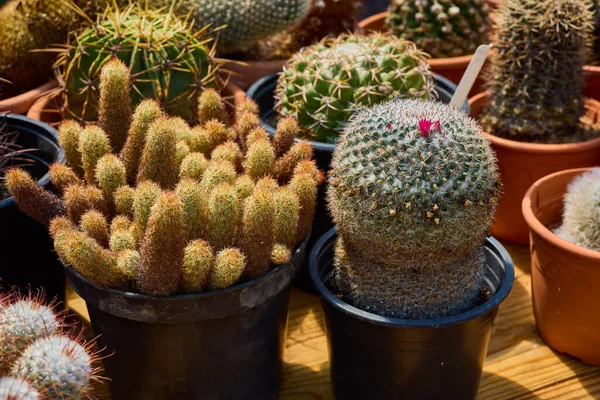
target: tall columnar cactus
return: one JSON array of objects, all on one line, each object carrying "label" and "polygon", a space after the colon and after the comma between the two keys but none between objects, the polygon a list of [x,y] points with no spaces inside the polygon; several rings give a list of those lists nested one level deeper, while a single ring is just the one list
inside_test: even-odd
[{"label": "tall columnar cactus", "polygon": [[426,55],[412,43],[389,35],[375,33],[368,36],[341,35],[336,38],[327,38],[320,43],[303,49],[293,57],[280,75],[276,91],[277,109],[282,116],[291,116],[297,119],[301,128],[301,136],[322,142],[334,143],[348,120],[356,110],[364,106],[369,106],[398,97],[408,97],[429,98],[433,90],[433,76],[426,61]]},{"label": "tall columnar cactus", "polygon": [[389,9],[387,24],[391,32],[413,42],[419,47],[435,58],[453,57],[473,54],[478,46],[487,42],[491,24],[489,16],[489,7],[485,0],[464,0],[454,1],[432,0],[394,0]]},{"label": "tall columnar cactus", "polygon": [[[98,119],[97,110],[102,92],[99,84],[102,67],[114,56],[125,62],[131,73],[131,96],[134,107],[146,98],[156,99],[168,114],[177,115],[190,120],[197,117],[197,98],[204,88],[215,84],[215,71],[217,67],[210,49],[211,41],[203,29],[196,34],[187,20],[178,19],[168,7],[166,13],[147,9],[141,3],[130,5],[124,9],[108,8],[103,18],[93,25],[80,31],[72,44],[58,57],[59,82],[62,82],[64,106],[61,112],[65,118],[88,122]],[[105,88],[105,99],[116,98],[110,89],[122,89],[118,87]],[[122,144],[112,143],[118,150]],[[118,115],[125,110],[113,110]],[[105,119],[105,124],[116,122]]]},{"label": "tall columnar cactus", "polygon": [[579,176],[570,183],[567,192],[564,197],[564,206],[562,224],[555,232],[559,236],[579,246],[596,251],[600,251],[600,168],[596,168],[588,172]]},{"label": "tall columnar cactus", "polygon": [[359,111],[349,123],[334,152],[328,194],[329,208],[340,235],[335,266],[336,283],[347,301],[367,311],[394,317],[419,319],[447,316],[465,311],[477,303],[483,283],[484,264],[483,243],[490,230],[499,192],[498,174],[494,155],[479,126],[460,111],[440,103],[414,99],[392,101]]},{"label": "tall columnar cactus", "polygon": [[[205,121],[192,128],[182,118],[165,116],[155,101],[146,99],[133,110],[130,123],[109,126],[113,131],[109,137],[100,124],[90,124],[83,128],[76,122],[66,120],[60,128],[60,140],[69,150],[69,158],[78,168],[61,165],[51,165],[51,179],[62,195],[62,199],[36,185],[25,171],[16,168],[7,174],[7,187],[14,191],[16,203],[48,225],[58,257],[66,264],[97,284],[120,290],[132,290],[152,296],[161,296],[223,289],[242,281],[257,278],[274,268],[289,263],[296,248],[307,236],[315,211],[317,187],[324,177],[316,167],[309,144],[292,140],[299,124],[290,118],[283,121],[274,139],[258,126],[257,106],[248,99],[239,108],[240,115],[232,125],[223,100],[217,92],[207,90],[199,100],[199,121]],[[121,85],[128,80],[121,63],[108,63],[101,74],[101,87],[107,87],[105,80],[113,82],[116,67]],[[103,103],[103,115],[121,115],[111,107],[124,107],[120,99]],[[114,137],[124,144],[123,148],[112,146]]]},{"label": "tall columnar cactus", "polygon": [[259,40],[273,35],[295,25],[304,19],[310,10],[311,0],[185,0],[179,8],[180,13],[190,12],[196,29],[210,24],[214,28],[223,27],[220,32],[217,44],[219,53],[225,54],[244,49]]},{"label": "tall columnar cactus", "polygon": [[582,89],[584,81],[583,70],[588,54],[593,15],[590,0],[568,0],[564,1],[544,0],[508,0],[502,2],[496,13],[496,30],[498,38],[494,43],[495,51],[491,71],[490,87],[491,97],[489,105],[482,114],[481,123],[486,130],[494,135],[520,141],[557,142],[578,141],[581,136],[579,121],[584,112],[584,100]]}]

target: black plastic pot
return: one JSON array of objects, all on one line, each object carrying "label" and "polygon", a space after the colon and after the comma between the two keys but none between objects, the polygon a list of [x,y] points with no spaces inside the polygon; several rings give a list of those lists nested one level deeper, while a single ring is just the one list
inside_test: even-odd
[{"label": "black plastic pot", "polygon": [[490,300],[467,312],[454,316],[428,320],[407,320],[383,317],[363,311],[346,303],[334,295],[325,285],[332,273],[334,247],[337,236],[335,227],[319,239],[310,254],[310,275],[319,294],[324,311],[331,368],[331,379],[337,399],[475,399],[494,321],[500,304],[510,292],[514,278],[514,266],[508,253],[496,239],[488,238],[485,248],[487,258],[486,285],[491,295]]},{"label": "black plastic pot", "polygon": [[[62,266],[53,249],[53,244],[46,228],[20,211],[16,205],[12,196],[0,201],[0,285],[6,288],[15,286],[24,291],[43,287],[48,300],[55,298],[59,301],[63,301],[65,296],[65,277]],[[48,168],[53,162],[64,162],[64,153],[58,144],[57,131],[47,124],[18,115],[0,115],[0,123],[4,122],[7,132],[18,132],[17,143],[21,149],[36,149],[20,155],[20,158],[28,159],[32,162],[14,161],[20,164],[45,188],[51,187]]]},{"label": "black plastic pot", "polygon": [[279,389],[287,326],[290,285],[303,262],[307,239],[295,253],[290,263],[279,267],[259,278],[221,291],[166,297],[154,297],[99,287],[68,266],[67,276],[74,289],[86,302],[92,326],[105,356],[104,365],[111,382],[112,398],[117,399],[275,399]]},{"label": "black plastic pot", "polygon": [[[277,117],[274,107],[274,93],[277,85],[278,73],[274,73],[261,79],[251,86],[247,93],[248,97],[254,100],[259,105],[260,120],[262,125],[270,135],[275,135],[275,121]],[[312,237],[308,244],[309,252],[320,237],[334,226],[327,210],[325,201],[326,185],[321,185],[319,189],[317,206],[312,227]],[[315,159],[320,169],[325,172],[329,171],[335,144],[324,143],[311,141]],[[453,82],[439,75],[435,75],[435,86],[441,102],[449,103],[457,87]],[[315,291],[311,284],[307,266],[301,270],[296,283],[303,290]],[[466,99],[461,109],[469,115],[470,107]]]}]

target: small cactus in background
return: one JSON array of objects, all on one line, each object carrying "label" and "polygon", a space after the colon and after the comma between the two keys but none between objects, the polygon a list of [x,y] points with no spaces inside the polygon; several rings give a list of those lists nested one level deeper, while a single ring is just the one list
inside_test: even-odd
[{"label": "small cactus in background", "polygon": [[[0,378],[0,398],[9,400],[14,399],[25,400],[48,399],[82,399],[90,396],[91,381],[97,379],[98,369],[92,366],[98,355],[91,350],[93,344],[83,341],[81,334],[75,335],[74,325],[65,323],[63,315],[56,312],[53,304],[43,305],[43,293],[22,296],[16,291],[0,297],[0,374],[9,374]],[[69,224],[69,220],[57,218],[53,228],[53,233]]]},{"label": "small cactus in background", "polygon": [[[258,125],[257,105],[246,99],[235,121],[230,127],[223,100],[215,91],[207,91],[199,100],[199,120],[205,122],[192,128],[181,118],[165,116],[153,100],[143,101],[132,113],[130,123],[108,135],[99,124],[83,128],[71,121],[65,121],[60,139],[72,144],[71,160],[82,165],[80,169],[54,165],[52,178],[62,191],[63,200],[34,184],[26,172],[15,168],[8,175],[8,187],[19,189],[26,181],[29,193],[38,192],[37,197],[53,199],[59,206],[55,212],[40,219],[48,224],[56,252],[63,262],[97,284],[121,290],[133,290],[153,296],[165,296],[226,288],[241,281],[257,278],[279,265],[288,264],[299,243],[304,241],[310,229],[315,210],[317,187],[323,179],[312,158],[312,148],[305,142],[293,143],[298,124],[290,118],[283,121],[275,138],[271,139]],[[39,203],[35,197],[15,196],[17,204],[34,210]],[[112,146],[112,136],[124,144],[122,149]],[[114,110],[104,110],[102,115],[118,115]],[[107,73],[101,72],[102,79],[114,79]],[[183,148],[191,149],[182,156],[177,150]],[[124,107],[119,101],[114,101],[114,107]],[[105,68],[115,67],[109,63]]]},{"label": "small cactus in background", "polygon": [[214,28],[223,27],[219,32],[219,37],[217,43],[218,52],[222,54],[229,54],[246,48],[259,40],[273,35],[295,25],[304,19],[310,10],[311,0],[185,0],[177,10],[181,13],[191,12],[191,17],[195,21],[194,26],[198,29],[210,24]]},{"label": "small cactus in background", "polygon": [[598,132],[590,132],[580,124],[580,118],[584,113],[584,97],[582,91],[584,80],[583,67],[587,60],[591,36],[593,14],[591,0],[569,0],[565,1],[543,0],[505,0],[495,12],[496,22],[495,30],[498,38],[494,44],[495,53],[492,61],[489,87],[491,94],[490,103],[481,114],[481,125],[489,132],[497,136],[514,140],[550,143],[560,143],[578,141]]},{"label": "small cactus in background", "polygon": [[559,236],[579,246],[592,250],[600,252],[600,168],[595,168],[574,179],[569,185],[566,193],[564,196],[564,208],[562,220],[562,225],[554,232]]},{"label": "small cactus in background", "polygon": [[387,24],[391,32],[400,37],[413,42],[420,48],[435,58],[454,57],[473,54],[479,45],[487,43],[491,24],[489,16],[489,7],[484,0],[450,1],[424,0],[394,0],[390,6]]},{"label": "small cactus in background", "polygon": [[[86,122],[94,121],[98,118],[97,111],[100,110],[100,125],[106,129],[117,152],[122,146],[122,140],[115,141],[112,136],[126,116],[128,107],[116,91],[123,91],[126,82],[114,75],[114,81],[102,88],[100,82],[102,68],[114,55],[125,63],[131,72],[130,93],[133,108],[147,98],[155,98],[169,115],[177,115],[189,120],[197,119],[197,98],[204,88],[219,84],[215,80],[215,72],[218,67],[210,50],[212,38],[206,35],[206,29],[193,30],[188,21],[177,18],[170,7],[171,1],[162,12],[147,9],[142,2],[131,4],[123,9],[108,7],[100,20],[89,27],[73,33],[77,38],[58,57],[58,81],[63,83],[63,118]],[[102,105],[106,103],[113,114],[106,114],[107,108]],[[121,133],[122,138],[126,131]],[[114,106],[121,104],[120,108]]]},{"label": "small cactus in background", "polygon": [[355,111],[364,106],[369,106],[398,97],[406,97],[429,98],[433,92],[433,76],[426,61],[426,55],[411,42],[388,35],[374,33],[368,36],[342,35],[336,38],[328,38],[319,43],[301,50],[290,60],[279,78],[275,96],[277,101],[276,108],[282,116],[289,116],[297,119],[301,129],[300,136],[326,143],[334,143],[350,117]]},{"label": "small cactus in background", "polygon": [[328,206],[339,233],[335,261],[335,283],[345,300],[366,311],[397,318],[424,319],[453,315],[468,310],[477,303],[483,286],[484,266],[483,244],[490,230],[499,192],[498,173],[494,155],[479,126],[462,112],[442,103],[413,99],[391,101],[357,113],[348,125],[334,152],[328,192]]}]

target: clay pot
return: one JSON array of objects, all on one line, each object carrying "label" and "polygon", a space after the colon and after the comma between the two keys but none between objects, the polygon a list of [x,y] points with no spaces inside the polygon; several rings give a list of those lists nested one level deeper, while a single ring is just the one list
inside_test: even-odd
[{"label": "clay pot", "polygon": [[[499,202],[494,224],[491,232],[494,237],[514,243],[529,244],[529,228],[520,211],[521,203],[524,195],[531,185],[540,178],[558,171],[573,168],[589,167],[600,164],[600,138],[578,143],[562,144],[536,144],[516,141],[505,139],[486,133],[487,137],[496,153],[503,187],[503,194]],[[477,95],[469,99],[472,117],[477,118],[489,100],[489,91]],[[587,98],[585,105],[587,113],[582,119],[584,123],[597,123],[600,111],[600,102]]]},{"label": "clay pot", "polygon": [[[27,113],[27,117],[32,119],[50,123],[56,123],[61,121],[62,117],[60,113],[60,100],[58,97],[51,95],[45,95],[36,100]],[[235,107],[246,97],[245,91],[231,82],[229,82],[222,91],[223,98]]]},{"label": "clay pot", "polygon": [[600,100],[600,66],[596,66],[586,65],[584,68],[585,83],[584,92],[584,96]]},{"label": "clay pot", "polygon": [[16,96],[0,100],[0,113],[4,113],[23,114],[27,112],[35,101],[57,87],[57,82],[51,81],[41,86]]},{"label": "clay pot", "polygon": [[[472,54],[465,56],[444,58],[432,58],[427,60],[430,66],[431,71],[449,79],[455,84],[459,84],[464,73],[472,58]],[[386,11],[367,18],[359,22],[359,30],[365,33],[372,32],[383,32],[387,31],[386,19],[390,12]],[[475,94],[480,92],[483,81],[478,78],[473,85],[470,93]],[[488,2],[492,8],[496,8],[491,2]]]},{"label": "clay pot", "polygon": [[250,86],[263,77],[282,70],[283,67],[287,60],[273,60],[271,61],[244,61],[243,63],[231,62],[226,63],[223,67],[224,70],[230,71],[233,73],[230,78],[230,82],[238,86],[243,90],[247,90]]},{"label": "clay pot", "polygon": [[528,190],[522,203],[522,212],[531,232],[531,242],[533,309],[538,332],[544,341],[556,351],[576,357],[589,364],[600,365],[600,319],[597,312],[597,306],[600,302],[600,253],[580,247],[557,236],[550,229],[560,224],[563,205],[563,197],[570,182],[577,176],[589,170],[588,167],[557,172],[539,180]]}]

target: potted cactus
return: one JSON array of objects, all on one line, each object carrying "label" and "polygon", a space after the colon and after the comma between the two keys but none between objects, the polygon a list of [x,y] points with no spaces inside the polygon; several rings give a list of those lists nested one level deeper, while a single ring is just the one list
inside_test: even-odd
[{"label": "potted cactus", "polygon": [[522,204],[523,215],[530,228],[531,240],[533,306],[537,329],[543,340],[556,351],[574,356],[588,364],[600,365],[600,354],[596,332],[600,329],[600,322],[596,316],[594,305],[599,301],[596,288],[600,283],[600,237],[598,229],[600,225],[600,168],[581,168],[556,172],[537,181],[526,194]]},{"label": "potted cactus", "polygon": [[[0,284],[6,287],[16,286],[23,290],[29,287],[35,288],[43,287],[49,300],[55,299],[62,301],[65,295],[65,279],[61,264],[56,259],[53,250],[52,242],[45,229],[22,214],[18,209],[13,198],[5,188],[3,179],[7,168],[20,166],[29,172],[42,188],[50,188],[48,167],[51,163],[64,163],[64,153],[58,144],[56,130],[46,124],[17,115],[0,115],[0,219],[2,227],[0,231],[0,250],[3,260],[0,264]],[[23,247],[32,247],[37,251],[23,251]]]},{"label": "potted cactus", "polygon": [[102,67],[113,55],[126,62],[132,74],[131,97],[134,107],[146,98],[155,98],[169,115],[179,116],[193,123],[197,121],[197,97],[206,88],[215,88],[237,96],[241,90],[232,85],[222,88],[222,82],[217,73],[222,63],[214,58],[213,35],[207,26],[195,32],[190,20],[176,17],[174,8],[154,10],[137,1],[123,8],[112,6],[91,26],[83,26],[70,33],[75,38],[71,44],[60,50],[56,62],[56,77],[59,87],[52,95],[43,97],[31,107],[28,116],[34,119],[55,120],[59,113],[47,111],[53,109],[60,108],[60,116],[65,119],[75,119],[83,123],[96,121],[99,98],[99,78]]},{"label": "potted cactus", "polygon": [[99,379],[99,368],[95,365],[99,360],[97,352],[93,350],[94,343],[83,340],[82,332],[77,333],[73,325],[65,322],[65,317],[61,312],[57,312],[57,302],[46,303],[41,292],[24,296],[15,291],[0,295],[0,399],[79,399],[91,397],[92,391],[92,382]]},{"label": "potted cactus", "polygon": [[[248,91],[248,96],[256,100],[260,108],[261,122],[271,135],[275,134],[278,116],[291,116],[299,120],[298,139],[308,139],[313,147],[319,168],[328,172],[336,140],[353,113],[362,107],[379,103],[397,97],[416,97],[429,98],[437,95],[443,102],[449,102],[456,86],[445,78],[433,75],[427,65],[425,56],[413,43],[388,35],[374,33],[367,36],[347,34],[325,39],[318,44],[304,48],[289,61],[282,73],[263,78]],[[313,234],[309,247],[323,234],[334,226],[325,207],[325,189],[321,186]],[[307,272],[303,276],[306,284],[309,278]],[[331,66],[323,73],[323,65]],[[466,101],[463,109],[468,112]]]},{"label": "potted cactus", "polygon": [[245,48],[237,57],[244,60],[245,65],[229,63],[226,68],[238,74],[232,78],[236,84],[245,89],[258,80],[273,73],[281,71],[285,63],[297,52],[304,47],[312,45],[326,37],[335,37],[343,33],[356,31],[358,24],[358,13],[362,8],[362,2],[358,0],[314,0],[312,4],[309,14],[298,24],[286,30],[261,40]]},{"label": "potted cactus", "polygon": [[[59,44],[67,44],[69,31],[84,21],[68,4],[83,8],[93,19],[111,0],[18,0],[9,2],[0,8],[0,24],[3,28],[0,32],[0,84],[3,84],[0,97],[0,112],[9,112],[24,115],[36,100],[55,87],[56,83],[48,82],[52,76],[52,66],[55,60],[55,53],[38,51]],[[121,5],[129,0],[116,0]]]},{"label": "potted cactus", "polygon": [[251,119],[258,120],[256,104],[248,100],[239,105],[235,125],[230,124],[224,101],[215,90],[204,90],[198,101],[198,125],[192,128],[181,117],[167,117],[156,100],[145,100],[131,109],[129,69],[116,58],[105,64],[100,75],[99,122],[84,127],[74,120],[63,121],[58,131],[69,165],[52,167],[51,181],[62,192],[62,198],[42,190],[20,169],[9,170],[6,184],[23,211],[41,222],[48,222],[57,254],[65,264],[67,275],[76,292],[86,301],[92,325],[106,354],[115,353],[105,364],[115,398],[137,399],[158,396],[168,398],[273,398],[277,393],[281,371],[290,283],[301,265],[314,213],[318,183],[322,176],[312,158],[312,147],[279,135],[271,140],[264,129],[243,122]]},{"label": "potted cactus", "polygon": [[498,7],[496,30],[498,38],[495,47],[488,92],[481,93],[470,99],[471,115],[479,119],[498,156],[504,193],[500,200],[492,234],[502,239],[523,244],[529,243],[529,229],[520,212],[522,198],[529,187],[538,179],[548,174],[565,169],[598,165],[600,161],[600,140],[597,125],[600,103],[583,96],[584,74],[583,67],[588,53],[592,16],[589,2],[585,0],[570,0],[565,2],[524,0],[507,0]]},{"label": "potted cactus", "polygon": [[[441,75],[458,84],[471,60],[474,52],[479,45],[489,43],[491,27],[490,13],[495,3],[485,0],[452,1],[418,0],[393,0],[390,5],[388,11],[377,14],[363,20],[358,24],[361,30],[367,32],[377,31],[381,32],[388,31],[397,36],[414,42],[418,48],[428,53],[432,57],[428,61],[433,72]],[[478,89],[482,82],[478,79],[472,89],[473,93],[478,93]]]},{"label": "potted cactus", "polygon": [[334,152],[327,196],[329,209],[337,228],[323,235],[311,253],[309,274],[322,297],[331,365],[331,376],[336,398],[475,398],[493,324],[499,306],[512,288],[514,273],[511,259],[500,243],[488,236],[500,191],[495,157],[479,126],[462,112],[442,103],[417,99],[399,99],[358,111],[346,127]]}]

